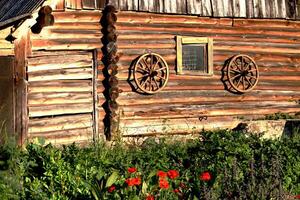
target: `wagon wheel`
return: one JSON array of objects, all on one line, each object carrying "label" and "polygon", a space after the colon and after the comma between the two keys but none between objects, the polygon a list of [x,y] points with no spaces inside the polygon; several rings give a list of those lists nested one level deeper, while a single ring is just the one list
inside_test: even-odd
[{"label": "wagon wheel", "polygon": [[134,78],[135,82],[139,89],[145,93],[149,94],[153,94],[158,92],[163,89],[166,85],[168,81],[169,75],[169,70],[168,66],[166,62],[160,55],[153,53],[150,53],[140,56],[135,65],[133,70]]},{"label": "wagon wheel", "polygon": [[237,91],[243,93],[251,91],[257,84],[258,83],[259,75],[258,67],[254,60],[250,57],[248,55],[244,55],[240,54],[233,57],[228,65],[227,74],[230,85]]}]

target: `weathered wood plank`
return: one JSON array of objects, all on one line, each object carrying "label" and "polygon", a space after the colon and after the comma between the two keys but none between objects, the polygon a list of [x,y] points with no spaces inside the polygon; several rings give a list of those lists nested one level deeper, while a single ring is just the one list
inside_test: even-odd
[{"label": "weathered wood plank", "polygon": [[29,76],[28,80],[29,82],[40,81],[59,80],[67,80],[78,79],[76,80],[83,79],[92,79],[93,75],[93,70],[90,68],[79,68],[77,69],[64,69],[51,71],[33,72],[29,72],[28,75]]},{"label": "weathered wood plank", "polygon": [[61,104],[65,104],[67,107],[67,104],[80,103],[93,103],[93,97],[91,92],[79,92],[59,93],[55,92],[57,93],[32,93],[28,95],[28,104],[29,106],[42,105],[52,105],[57,104],[55,105]]},{"label": "weathered wood plank", "polygon": [[178,4],[171,0],[164,0],[164,13],[176,13],[177,11],[177,7],[179,6],[180,8],[181,4],[178,5]]},{"label": "weathered wood plank", "polygon": [[28,129],[29,134],[48,132],[55,131],[61,131],[71,129],[77,129],[91,127],[93,126],[93,119],[91,114],[80,114],[78,115],[62,116],[58,116],[47,118],[42,118],[30,119],[29,124],[29,131]]},{"label": "weathered wood plank", "polygon": [[28,88],[29,95],[31,93],[50,92],[92,92],[92,84],[90,80],[57,80],[55,81],[50,81],[30,82]]},{"label": "weathered wood plank", "polygon": [[30,139],[37,138],[37,137],[44,138],[46,143],[61,144],[69,144],[75,142],[75,143],[88,142],[90,141],[91,142],[93,138],[93,129],[91,128],[82,128],[80,129],[72,129],[60,131],[55,131],[39,133],[30,134]]},{"label": "weathered wood plank", "polygon": [[142,11],[148,11],[149,9],[149,1],[147,0],[139,0],[139,10]]},{"label": "weathered wood plank", "polygon": [[89,103],[83,103],[85,104],[79,103],[81,104],[77,104],[59,105],[40,105],[30,106],[29,109],[29,117],[38,117],[49,116],[58,115],[73,114],[88,113],[92,113],[93,111],[93,105]]},{"label": "weathered wood plank", "polygon": [[85,9],[93,9],[91,10],[96,9],[96,4],[95,0],[82,0],[82,8]]}]

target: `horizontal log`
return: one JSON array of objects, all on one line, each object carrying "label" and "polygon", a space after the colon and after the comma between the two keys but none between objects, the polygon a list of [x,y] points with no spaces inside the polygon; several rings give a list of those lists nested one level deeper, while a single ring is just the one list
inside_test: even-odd
[{"label": "horizontal log", "polygon": [[[163,119],[178,118],[200,117],[223,116],[249,115],[260,115],[273,114],[278,112],[289,113],[293,113],[300,112],[299,106],[292,106],[276,105],[278,106],[270,105],[263,105],[265,106],[258,105],[246,106],[243,104],[238,107],[240,108],[225,107],[224,105],[220,108],[216,108],[216,106],[209,107],[203,104],[201,109],[194,107],[196,106],[191,106],[189,110],[187,107],[182,107],[178,110],[172,109],[174,110],[162,109],[158,110],[154,111],[154,110],[151,111],[143,109],[143,111],[132,112],[124,112],[122,119],[131,119],[129,120],[138,119],[154,119],[158,118]],[[237,105],[234,106],[237,107]]]},{"label": "horizontal log", "polygon": [[28,72],[44,71],[51,70],[63,69],[78,68],[85,68],[90,67],[91,69],[93,65],[92,60],[77,60],[76,62],[69,60],[71,61],[67,61],[61,60],[58,58],[56,59],[61,61],[61,63],[51,63],[51,60],[49,60],[49,63],[36,63],[38,64],[29,63],[28,68]]},{"label": "horizontal log", "polygon": [[95,11],[89,10],[91,11],[81,10],[80,12],[76,11],[60,12],[54,12],[53,14],[55,18],[55,21],[59,23],[62,22],[92,22],[96,23],[100,21],[101,16],[101,12],[99,11]]},{"label": "horizontal log", "polygon": [[226,118],[218,118],[218,120],[210,120],[210,117],[203,120],[197,118],[175,119],[161,119],[160,121],[156,120],[127,120],[121,119],[120,128],[123,137],[134,136],[142,136],[154,134],[155,135],[168,135],[172,134],[172,135],[185,133],[186,134],[199,134],[202,130],[221,129],[232,129],[236,127],[241,121],[237,119],[226,120]]},{"label": "horizontal log", "polygon": [[81,114],[77,115],[63,116],[58,116],[47,118],[36,118],[30,119],[28,125],[29,129],[28,130],[29,134],[37,134],[45,132],[60,131],[72,129],[79,129],[83,128],[92,127],[93,123],[93,119],[91,114]]},{"label": "horizontal log", "polygon": [[42,59],[46,57],[53,58],[51,57],[62,56],[75,56],[73,55],[80,56],[89,55],[92,59],[92,54],[90,52],[82,50],[74,51],[67,51],[69,50],[64,51],[58,50],[60,51],[34,51],[27,57],[30,59]]},{"label": "horizontal log", "polygon": [[40,105],[53,105],[64,104],[83,103],[88,103],[92,104],[93,102],[93,96],[91,92],[79,92],[59,93],[55,92],[57,93],[32,93],[28,95],[28,104],[29,106]]},{"label": "horizontal log", "polygon": [[69,40],[61,39],[52,39],[42,40],[44,39],[38,40],[33,40],[32,43],[32,50],[92,50],[98,48],[102,48],[101,38],[97,38],[93,38],[93,39],[88,38],[68,39]]},{"label": "horizontal log", "polygon": [[62,62],[70,62],[68,63],[75,62],[73,63],[84,61],[92,61],[93,57],[91,53],[85,52],[84,54],[79,51],[72,52],[74,53],[72,54],[67,54],[67,52],[65,51],[61,51],[60,53],[56,52],[53,52],[53,54],[43,55],[45,54],[38,54],[35,50],[33,55],[28,59],[28,64],[34,66],[38,65],[51,64],[56,63],[54,64],[59,64]]},{"label": "horizontal log", "polygon": [[48,93],[57,92],[92,92],[93,89],[91,80],[64,80],[48,81],[46,82],[42,80],[43,81],[30,82],[28,86],[28,90],[29,94],[35,93],[50,92]]},{"label": "horizontal log", "polygon": [[118,13],[118,22],[137,23],[157,23],[161,24],[166,23],[177,23],[181,24],[185,23],[190,24],[188,23],[197,24],[203,24],[220,25],[225,26],[248,27],[258,27],[265,28],[267,23],[268,28],[280,28],[291,29],[300,28],[300,23],[297,21],[286,20],[272,19],[240,19],[234,18],[236,19],[224,18],[213,18],[193,16],[179,15],[153,14],[147,13],[127,12],[121,11],[123,12]]},{"label": "horizontal log", "polygon": [[159,101],[155,99],[150,98],[148,99],[119,99],[117,100],[119,105],[121,106],[146,105],[169,104],[183,104],[187,105],[196,104],[196,105],[203,104],[208,104],[224,102],[253,102],[261,102],[263,98],[264,103],[265,102],[270,101],[284,101],[289,102],[293,101],[295,102],[299,100],[300,99],[300,95],[291,95],[286,96],[274,95],[267,96],[269,95],[251,96],[252,95],[244,96],[217,96],[219,95],[205,97],[201,96],[194,96],[190,97],[186,95],[188,94],[183,94],[184,98],[180,97],[176,97],[168,96],[170,97],[161,98]]},{"label": "horizontal log", "polygon": [[204,34],[223,35],[239,35],[248,36],[248,35],[265,37],[267,36],[271,36],[279,38],[289,37],[294,38],[299,40],[300,34],[298,34],[293,30],[283,30],[279,28],[275,30],[271,29],[251,28],[252,29],[247,28],[225,27],[214,27],[207,25],[198,26],[187,25],[183,25],[185,24],[180,25],[164,24],[163,26],[160,24],[141,24],[121,23],[117,23],[117,31],[132,31],[136,32],[137,31],[156,32],[157,34],[162,33],[171,33],[177,35],[181,35],[187,33],[197,33],[199,37]]},{"label": "horizontal log", "polygon": [[[193,90],[191,91],[198,90],[226,90],[223,85],[219,84],[220,85],[194,85],[190,86],[190,85],[171,86],[167,85],[163,90],[165,91],[169,91],[188,90]],[[257,91],[269,91],[278,92],[282,91],[287,92],[296,92],[300,90],[300,87],[298,86],[293,86],[277,85],[267,84],[269,85],[258,84],[255,89]],[[123,85],[118,87],[124,92],[137,92],[128,85],[125,86]]]},{"label": "horizontal log", "polygon": [[92,113],[93,111],[93,105],[89,103],[84,103],[86,104],[81,104],[55,105],[38,105],[30,106],[29,109],[29,117],[35,117],[52,116],[56,115],[73,114],[88,113]]},{"label": "horizontal log", "polygon": [[179,15],[171,15],[155,14],[143,13],[129,12],[125,12],[121,11],[123,12],[118,13],[118,22],[137,23],[160,23],[158,24],[165,23],[169,23],[171,22],[181,24],[186,23],[191,24],[189,23],[198,24],[205,24],[214,25],[231,26],[232,24],[232,20],[228,18],[219,18],[199,17],[183,15],[177,16]]},{"label": "horizontal log", "polygon": [[35,72],[28,72],[28,78],[29,82],[40,81],[60,80],[67,80],[78,79],[76,80],[83,79],[92,79],[93,75],[93,70],[90,68],[79,68],[77,69],[64,69],[47,71]]},{"label": "horizontal log", "polygon": [[93,140],[93,129],[91,128],[82,128],[80,129],[73,129],[61,131],[55,131],[39,133],[31,134],[29,135],[29,139],[40,138],[44,138],[46,143],[52,143],[57,145],[60,144],[69,144],[75,142],[75,143],[88,142]]}]

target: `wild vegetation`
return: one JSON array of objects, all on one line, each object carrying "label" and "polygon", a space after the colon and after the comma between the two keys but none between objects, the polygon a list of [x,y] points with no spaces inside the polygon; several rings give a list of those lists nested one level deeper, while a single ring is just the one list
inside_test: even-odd
[{"label": "wild vegetation", "polygon": [[214,132],[204,132],[199,135],[199,139],[184,143],[174,142],[170,143],[162,139],[158,142],[153,139],[149,139],[141,146],[131,146],[120,144],[109,147],[102,143],[93,144],[83,148],[74,145],[59,147],[55,147],[51,145],[29,144],[25,148],[21,149],[8,142],[0,147],[0,194],[2,200],[11,199],[149,199],[242,199],[253,200],[276,199],[296,199],[300,193],[300,147],[299,132],[291,136],[275,140],[261,139],[259,136],[226,130],[222,130]]}]

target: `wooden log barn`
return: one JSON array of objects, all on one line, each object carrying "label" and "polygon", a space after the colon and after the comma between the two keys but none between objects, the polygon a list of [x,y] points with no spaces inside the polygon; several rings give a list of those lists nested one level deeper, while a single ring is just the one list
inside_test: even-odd
[{"label": "wooden log barn", "polygon": [[0,113],[1,129],[16,135],[21,144],[28,139],[43,137],[49,142],[58,144],[77,143],[84,143],[102,138],[109,140],[121,137],[125,139],[162,135],[185,135],[205,129],[222,128],[233,128],[244,120],[262,118],[266,115],[280,112],[292,115],[300,112],[300,28],[298,0],[59,0],[0,0],[0,83],[1,91]]}]

